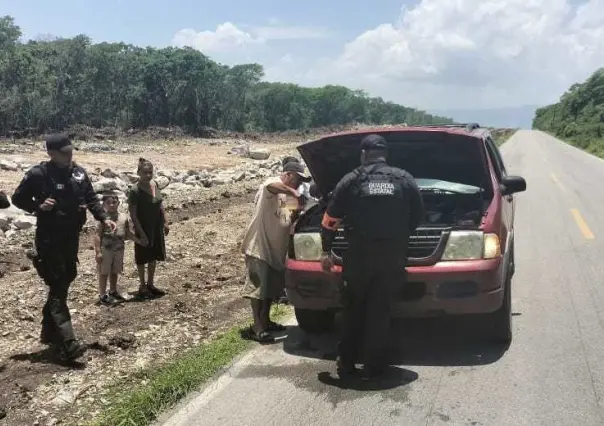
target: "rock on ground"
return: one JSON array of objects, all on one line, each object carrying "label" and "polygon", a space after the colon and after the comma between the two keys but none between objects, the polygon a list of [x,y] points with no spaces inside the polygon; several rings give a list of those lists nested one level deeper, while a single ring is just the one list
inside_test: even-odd
[{"label": "rock on ground", "polygon": [[103,178],[93,183],[93,187],[94,191],[98,193],[101,192],[117,190],[124,191],[128,191],[128,186],[125,182],[120,179],[116,178]]},{"label": "rock on ground", "polygon": [[17,163],[5,160],[0,160],[0,169],[8,171],[17,171],[19,170],[19,166]]},{"label": "rock on ground", "polygon": [[170,184],[170,180],[168,177],[164,176],[157,176],[156,179],[155,179],[158,185],[160,190],[164,189],[165,188]]},{"label": "rock on ground", "polygon": [[[280,160],[267,160],[270,156],[270,151],[263,148],[249,150],[250,155],[258,160],[252,161],[244,161],[234,168],[209,170],[159,170],[155,178],[161,191],[168,197],[174,200],[189,200],[192,191],[206,191],[210,188],[266,178],[278,174],[281,167]],[[120,200],[120,211],[127,211],[126,193],[131,186],[136,184],[138,177],[135,172],[108,168],[98,169],[89,174],[95,191],[98,195],[100,201],[103,193],[110,191],[116,194]],[[0,212],[0,228],[3,232],[2,240],[11,240],[18,232],[34,228],[36,223],[35,217],[27,214],[16,207],[12,206]],[[4,164],[4,168],[17,164],[2,160],[0,164]],[[90,215],[86,228],[94,227],[94,220],[90,220]]]},{"label": "rock on ground", "polygon": [[20,215],[13,220],[12,223],[17,229],[22,230],[26,230],[31,228],[35,226],[36,224],[36,217],[32,216],[24,215]]},{"label": "rock on ground", "polygon": [[268,149],[260,148],[254,148],[249,150],[248,156],[253,159],[256,160],[266,160],[270,157],[271,153]]}]

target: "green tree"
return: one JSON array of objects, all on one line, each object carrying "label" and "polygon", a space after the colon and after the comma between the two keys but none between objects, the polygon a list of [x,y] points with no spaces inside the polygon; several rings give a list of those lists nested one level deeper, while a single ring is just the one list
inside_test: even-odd
[{"label": "green tree", "polygon": [[264,72],[259,64],[243,64],[230,67],[216,63],[202,53],[190,48],[143,48],[121,43],[93,43],[86,35],[79,35],[70,39],[46,37],[24,43],[20,41],[21,31],[10,16],[0,18],[0,135],[19,134],[63,130],[75,125],[84,125],[96,128],[107,126],[124,129],[158,126],[177,126],[193,134],[201,133],[206,126],[237,131],[277,131],[362,122],[374,124],[395,123],[423,124],[438,122],[451,123],[449,119],[370,97],[364,92],[333,85],[317,88],[307,88],[292,84],[261,82]]},{"label": "green tree", "polygon": [[604,155],[604,67],[593,73],[584,83],[572,85],[561,97],[559,102],[536,110],[533,122],[533,128],[549,132],[568,141],[581,148],[598,155]]}]

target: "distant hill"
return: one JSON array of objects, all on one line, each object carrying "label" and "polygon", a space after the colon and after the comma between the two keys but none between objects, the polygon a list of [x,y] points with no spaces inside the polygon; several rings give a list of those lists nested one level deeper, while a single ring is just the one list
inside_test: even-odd
[{"label": "distant hill", "polygon": [[604,68],[600,68],[589,77],[585,82],[574,84],[562,95],[559,102],[536,110],[532,126],[536,129],[546,131],[569,142],[578,147],[598,156],[604,157]]},{"label": "distant hill", "polygon": [[469,110],[431,110],[430,113],[443,116],[450,117],[457,122],[477,122],[484,127],[513,128],[531,129],[532,125],[532,120],[538,106],[532,105],[506,108],[483,109]]}]

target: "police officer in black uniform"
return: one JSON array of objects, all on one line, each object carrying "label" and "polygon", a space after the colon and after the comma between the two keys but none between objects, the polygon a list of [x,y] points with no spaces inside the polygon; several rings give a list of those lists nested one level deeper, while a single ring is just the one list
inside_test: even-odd
[{"label": "police officer in black uniform", "polygon": [[87,347],[77,340],[75,336],[67,303],[68,290],[77,275],[77,269],[79,242],[79,234],[86,221],[86,207],[90,210],[96,220],[102,221],[111,229],[115,230],[116,224],[108,219],[94,191],[86,170],[72,162],[73,146],[67,135],[52,135],[46,139],[45,144],[50,161],[40,163],[27,172],[11,198],[15,206],[37,216],[37,225],[35,239],[35,252],[33,262],[38,274],[49,288],[47,301],[43,309],[41,342],[57,350],[64,360],[73,360],[83,355]]},{"label": "police officer in black uniform", "polygon": [[409,236],[418,226],[424,213],[424,207],[420,191],[412,176],[404,170],[386,164],[388,152],[387,141],[379,135],[370,134],[361,141],[361,166],[344,176],[334,190],[329,200],[322,224],[323,255],[322,260],[323,270],[330,271],[332,267],[331,248],[335,232],[344,222],[349,247],[343,259],[344,303],[342,335],[338,345],[337,373],[343,377],[357,372],[355,364],[359,354],[359,341],[364,340],[365,349],[363,378],[368,379],[381,375],[388,365],[386,355],[390,321],[390,304],[396,290],[404,284],[408,242]]}]

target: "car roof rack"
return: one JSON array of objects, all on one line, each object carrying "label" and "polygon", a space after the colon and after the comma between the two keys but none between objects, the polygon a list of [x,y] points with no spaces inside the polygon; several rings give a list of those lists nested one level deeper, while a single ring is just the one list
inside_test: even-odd
[{"label": "car roof rack", "polygon": [[441,127],[446,128],[465,128],[466,131],[471,131],[481,127],[478,123],[458,123],[452,124],[446,123],[448,124],[438,124],[422,125],[412,126],[415,127],[422,127],[437,128]]}]

